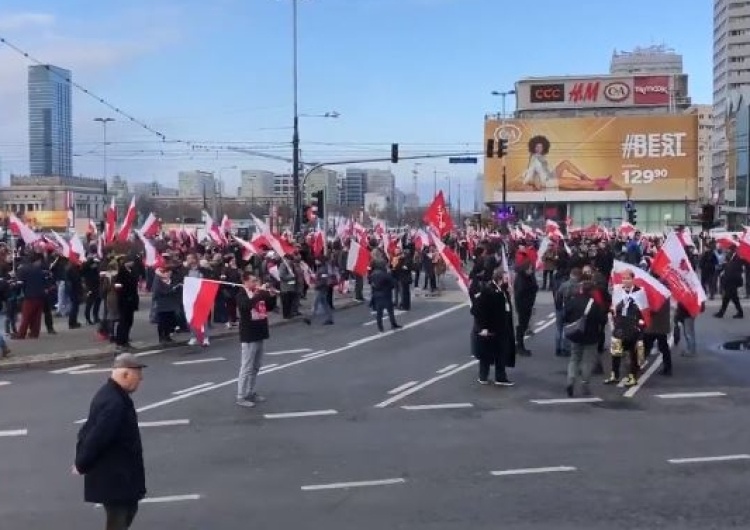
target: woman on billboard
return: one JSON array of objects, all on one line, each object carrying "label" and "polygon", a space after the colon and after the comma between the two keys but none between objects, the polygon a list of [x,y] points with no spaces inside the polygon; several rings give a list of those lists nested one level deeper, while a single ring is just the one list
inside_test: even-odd
[{"label": "woman on billboard", "polygon": [[536,135],[528,141],[529,159],[529,164],[522,178],[523,185],[535,191],[604,191],[618,189],[617,185],[612,182],[612,176],[598,179],[592,179],[580,170],[575,164],[568,160],[563,160],[551,171],[547,157],[551,147],[550,141],[544,135]]}]

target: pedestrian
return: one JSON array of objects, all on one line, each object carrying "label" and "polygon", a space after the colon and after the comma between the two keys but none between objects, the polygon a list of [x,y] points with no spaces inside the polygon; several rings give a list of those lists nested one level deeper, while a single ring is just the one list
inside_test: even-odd
[{"label": "pedestrian", "polygon": [[263,359],[264,343],[270,336],[268,321],[268,302],[277,295],[276,291],[266,284],[260,285],[257,277],[251,273],[243,272],[242,279],[244,288],[240,290],[237,296],[237,305],[239,316],[239,328],[241,351],[241,360],[238,379],[237,405],[250,408],[254,407],[258,403],[266,400],[256,392],[256,383]]},{"label": "pedestrian", "polygon": [[73,473],[84,477],[84,498],[86,502],[101,504],[106,511],[106,530],[124,530],[130,528],[138,509],[138,504],[145,496],[146,492],[143,453],[136,409],[130,395],[138,389],[143,377],[142,370],[145,366],[134,354],[124,353],[116,357],[110,378],[97,392],[91,402],[88,418],[78,434]]},{"label": "pedestrian", "polygon": [[387,270],[387,264],[383,261],[377,261],[372,263],[372,272],[370,277],[372,301],[376,315],[377,328],[380,332],[384,332],[383,321],[383,313],[387,312],[392,331],[401,328],[395,318],[392,294],[394,289],[394,281],[392,276]]}]

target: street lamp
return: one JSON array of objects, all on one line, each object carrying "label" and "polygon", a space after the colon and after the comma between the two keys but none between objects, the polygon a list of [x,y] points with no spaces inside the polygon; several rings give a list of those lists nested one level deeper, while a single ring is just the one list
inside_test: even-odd
[{"label": "street lamp", "polygon": [[226,170],[234,170],[238,169],[238,166],[234,165],[232,166],[223,167],[219,169],[218,180],[218,190],[214,190],[218,193],[215,193],[214,201],[213,216],[216,220],[218,214],[217,207],[217,202],[222,199],[223,179],[223,172]]},{"label": "street lamp", "polygon": [[107,177],[107,138],[107,125],[109,122],[113,122],[116,120],[114,118],[106,117],[105,118],[97,117],[93,121],[102,123],[103,135],[103,177],[106,183]]},{"label": "street lamp", "polygon": [[513,95],[517,94],[515,90],[510,90],[508,91],[491,91],[491,95],[495,96],[499,96],[502,98],[502,102],[501,107],[502,111],[501,118],[504,120],[506,116],[506,100],[507,96]]},{"label": "street lamp", "polygon": [[336,119],[340,117],[340,113],[336,111],[330,111],[322,114],[300,114],[299,117],[312,118],[327,118]]},{"label": "street lamp", "polygon": [[292,23],[293,57],[293,127],[292,149],[293,147],[292,160],[293,197],[294,205],[294,223],[293,230],[296,235],[301,229],[301,201],[300,178],[300,156],[299,149],[300,145],[299,128],[298,97],[298,26],[297,22],[298,0],[292,0]]}]

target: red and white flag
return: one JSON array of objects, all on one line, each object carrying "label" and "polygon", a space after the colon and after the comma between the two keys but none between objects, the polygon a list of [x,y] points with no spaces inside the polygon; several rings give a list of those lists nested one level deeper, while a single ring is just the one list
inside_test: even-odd
[{"label": "red and white flag", "polygon": [[91,219],[89,218],[88,222],[87,233],[91,235],[96,236],[98,235],[98,229],[95,222]]},{"label": "red and white flag", "polygon": [[436,248],[447,267],[455,277],[459,287],[466,296],[469,301],[471,301],[469,294],[469,279],[463,270],[460,259],[456,253],[450,248],[445,245],[439,237],[433,237]]},{"label": "red and white flag", "polygon": [[116,233],[116,229],[117,213],[115,199],[116,198],[112,197],[110,205],[106,211],[105,220],[105,243],[112,243],[115,239]]},{"label": "red and white flag", "polygon": [[30,245],[42,239],[42,236],[36,233],[27,225],[12,213],[9,213],[9,226],[12,232],[23,239],[26,244]]},{"label": "red and white flag", "polygon": [[148,238],[152,238],[158,235],[161,229],[161,225],[160,221],[153,213],[149,213],[140,230],[140,234]]},{"label": "red and white flag", "polygon": [[136,202],[135,196],[133,196],[126,212],[122,223],[117,235],[117,240],[123,242],[128,241],[134,223],[137,217]]},{"label": "red and white flag", "polygon": [[370,253],[367,248],[352,240],[350,241],[350,245],[347,257],[346,269],[362,277],[366,277],[370,263]]},{"label": "red and white flag", "polygon": [[220,229],[223,235],[230,231],[232,227],[232,223],[228,215],[224,214],[224,215],[220,224]]},{"label": "red and white flag", "polygon": [[652,261],[650,269],[667,284],[673,296],[688,312],[694,318],[700,314],[702,306],[707,298],[699,278],[695,272],[689,260],[679,237],[675,232],[671,232]]},{"label": "red and white flag", "polygon": [[625,271],[629,271],[633,274],[634,280],[634,284],[640,288],[642,294],[636,293],[630,295],[638,306],[642,313],[647,326],[650,322],[650,312],[660,310],[665,302],[667,304],[670,297],[670,290],[650,274],[635,266],[615,259],[611,276],[611,280],[614,287],[612,297],[612,303],[614,307],[621,301],[625,294],[622,288],[622,275]]},{"label": "red and white flag", "polygon": [[256,228],[271,248],[282,258],[295,252],[296,248],[287,242],[283,242],[280,238],[274,235],[266,224],[254,215],[250,214],[253,220]]},{"label": "red and white flag", "polygon": [[189,277],[185,277],[183,283],[182,298],[185,316],[189,325],[196,335],[197,342],[202,342],[204,337],[204,330],[209,316],[214,306],[214,302],[217,295],[220,284],[221,283],[200,278]]},{"label": "red and white flag", "polygon": [[221,230],[219,225],[215,222],[208,212],[203,211],[203,215],[205,220],[205,231],[207,236],[214,242],[219,245],[223,245],[226,244],[226,240]]},{"label": "red and white flag", "polygon": [[78,253],[73,247],[73,241],[66,241],[63,237],[53,230],[52,229],[51,233],[60,248],[60,253],[72,263],[77,264],[81,264],[81,254],[86,254],[80,241],[81,240],[77,240]]},{"label": "red and white flag", "polygon": [[135,230],[135,234],[140,238],[144,246],[145,254],[144,263],[145,267],[160,268],[164,266],[164,258],[159,254],[154,246],[145,236],[145,234],[138,230]]},{"label": "red and white flag", "polygon": [[746,231],[740,238],[738,242],[737,253],[741,259],[750,265],[750,231]]},{"label": "red and white flag", "polygon": [[446,204],[442,190],[441,189],[425,212],[423,220],[427,225],[433,229],[438,236],[438,238],[442,238],[453,230],[454,225]]},{"label": "red and white flag", "polygon": [[232,236],[235,241],[242,247],[242,259],[245,261],[249,261],[252,256],[260,253],[259,249],[252,243],[239,238],[235,236]]}]

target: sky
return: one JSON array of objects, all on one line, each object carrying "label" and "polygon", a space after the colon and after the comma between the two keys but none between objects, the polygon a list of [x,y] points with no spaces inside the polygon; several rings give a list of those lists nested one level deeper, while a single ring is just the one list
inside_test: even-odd
[{"label": "sky", "polygon": [[[482,150],[483,116],[499,110],[500,100],[489,93],[510,90],[518,79],[529,76],[607,73],[612,51],[663,43],[682,53],[694,103],[712,103],[712,3],[708,1],[662,0],[631,0],[617,3],[603,0],[512,2],[504,0],[298,0],[298,92],[302,158],[318,162],[390,157],[390,143],[399,143],[401,156]],[[240,147],[286,158],[291,156],[293,103],[292,60],[292,0],[3,0],[0,6],[0,35],[38,61],[72,69],[74,81],[167,138],[167,142],[79,90],[73,91],[74,173],[89,176],[103,175],[102,129],[94,117],[115,117],[108,129],[108,175],[120,174],[132,182],[158,182],[176,186],[178,171],[196,169],[220,172],[228,190],[239,186],[239,169],[289,170],[291,163],[230,152],[227,148]],[[28,172],[26,68],[32,61],[0,43],[0,175],[7,184],[8,174]],[[412,170],[418,170],[418,188],[423,200],[432,194],[436,170],[439,187],[459,197],[468,208],[473,207],[475,178],[482,165],[449,165],[445,160],[429,160],[416,167],[414,162],[359,164],[368,167],[392,168],[403,191],[413,192]],[[341,115],[335,119],[316,117],[334,111]]]}]

